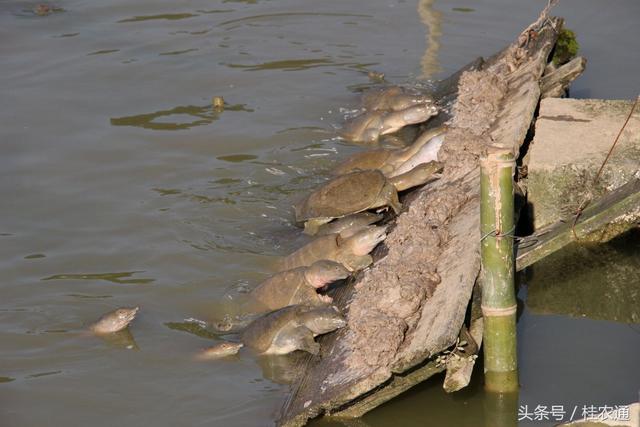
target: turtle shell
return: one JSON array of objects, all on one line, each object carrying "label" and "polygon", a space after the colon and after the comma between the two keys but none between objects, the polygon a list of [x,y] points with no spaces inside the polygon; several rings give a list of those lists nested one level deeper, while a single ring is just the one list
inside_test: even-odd
[{"label": "turtle shell", "polygon": [[384,206],[384,202],[381,203],[380,199],[389,186],[395,189],[380,170],[364,170],[335,177],[313,192],[299,204],[295,207],[296,215],[296,221],[300,223],[315,218],[339,218],[351,214],[360,212],[377,207]]},{"label": "turtle shell", "polygon": [[261,353],[268,351],[273,344],[279,333],[301,313],[307,308],[300,306],[289,306],[284,308],[271,312],[253,321],[241,334],[242,340],[245,344]]},{"label": "turtle shell", "polygon": [[331,173],[335,175],[341,175],[359,170],[380,169],[385,166],[386,161],[388,160],[391,154],[391,151],[386,149],[378,149],[354,154],[335,168]]}]

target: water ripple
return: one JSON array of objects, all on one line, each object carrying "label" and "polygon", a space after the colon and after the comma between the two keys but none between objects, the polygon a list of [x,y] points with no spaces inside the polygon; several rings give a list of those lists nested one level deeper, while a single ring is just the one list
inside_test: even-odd
[{"label": "water ripple", "polygon": [[287,12],[283,13],[264,14],[251,16],[225,21],[218,24],[220,26],[225,26],[231,24],[243,22],[248,22],[258,20],[262,20],[280,17],[309,16],[316,17],[355,17],[372,18],[372,15],[361,14],[339,13],[321,13],[299,12]]},{"label": "water ripple", "polygon": [[151,20],[179,20],[186,19],[199,16],[198,14],[186,13],[179,13],[175,14],[162,14],[156,15],[136,16],[117,21],[117,23],[122,23],[139,22]]},{"label": "water ripple", "polygon": [[83,273],[61,274],[54,275],[41,279],[42,281],[55,280],[102,280],[119,284],[144,284],[152,282],[156,280],[152,278],[130,278],[139,273],[144,273],[144,271],[134,271],[130,272],[102,273],[88,273],[90,274]]},{"label": "water ripple", "polygon": [[[111,118],[110,123],[114,126],[129,126],[138,127],[155,130],[183,130],[198,126],[207,125],[219,119],[220,115],[225,111],[242,112],[251,112],[255,111],[244,104],[237,104],[235,105],[225,105],[224,110],[218,110],[211,105],[199,106],[192,105],[178,106],[171,109],[129,116]],[[185,116],[192,119],[191,121],[159,122],[155,120],[170,117],[173,116]]]}]

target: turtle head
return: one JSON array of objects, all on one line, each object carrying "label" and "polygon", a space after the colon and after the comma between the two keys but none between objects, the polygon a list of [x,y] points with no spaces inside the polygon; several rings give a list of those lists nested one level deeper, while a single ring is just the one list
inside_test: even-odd
[{"label": "turtle head", "polygon": [[347,278],[351,274],[342,264],[327,260],[320,260],[322,261],[317,261],[310,266],[305,273],[305,276],[308,282],[316,289],[320,288],[335,281]]},{"label": "turtle head", "polygon": [[328,307],[321,307],[312,309],[302,314],[300,319],[303,324],[316,335],[327,333],[343,327],[347,324],[345,319],[335,306]]},{"label": "turtle head", "polygon": [[386,238],[386,226],[369,226],[350,237],[344,240],[343,244],[349,247],[350,250],[354,255],[361,256],[369,254],[376,246]]},{"label": "turtle head", "polygon": [[405,123],[407,125],[422,123],[438,113],[438,109],[435,105],[431,103],[421,104],[406,109],[402,111],[402,119]]},{"label": "turtle head", "polygon": [[139,310],[139,307],[122,307],[124,308],[119,308],[102,316],[98,321],[91,325],[90,329],[97,334],[106,334],[120,331],[126,328],[133,320]]},{"label": "turtle head", "polygon": [[416,186],[425,184],[430,181],[440,177],[436,174],[443,170],[443,162],[431,161],[426,163],[421,163],[409,171],[394,177],[390,179],[391,183],[395,186],[398,191],[402,191]]}]

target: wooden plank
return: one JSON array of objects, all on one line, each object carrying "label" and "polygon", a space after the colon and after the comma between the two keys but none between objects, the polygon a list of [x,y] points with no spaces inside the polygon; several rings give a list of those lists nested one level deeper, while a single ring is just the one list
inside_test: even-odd
[{"label": "wooden plank", "polygon": [[584,72],[587,62],[584,57],[577,57],[559,68],[543,76],[541,80],[541,86],[542,98],[551,97],[561,97],[566,94],[566,92],[571,83]]},{"label": "wooden plank", "polygon": [[573,221],[559,222],[543,229],[521,240],[517,244],[516,270],[521,270],[574,241],[607,241],[637,225],[640,220],[640,179],[634,179],[593,203],[584,210],[574,225]]}]

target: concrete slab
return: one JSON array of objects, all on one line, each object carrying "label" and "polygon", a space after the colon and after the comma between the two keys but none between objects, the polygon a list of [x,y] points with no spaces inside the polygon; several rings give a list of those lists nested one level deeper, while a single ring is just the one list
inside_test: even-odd
[{"label": "concrete slab", "polygon": [[633,101],[619,100],[589,100],[546,98],[541,101],[539,115],[536,122],[535,135],[527,156],[528,172],[527,189],[534,227],[538,229],[562,219],[570,218],[589,193],[594,200],[628,182],[640,169],[640,107],[637,108],[626,127],[597,184],[592,183],[611,146],[632,108]]}]

